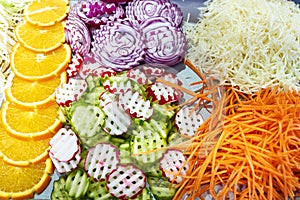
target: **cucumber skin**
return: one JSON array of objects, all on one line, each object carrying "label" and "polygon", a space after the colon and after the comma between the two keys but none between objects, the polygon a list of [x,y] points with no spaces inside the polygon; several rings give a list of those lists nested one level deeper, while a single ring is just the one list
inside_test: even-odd
[{"label": "cucumber skin", "polygon": [[74,171],[73,171],[67,176],[66,181],[65,188],[69,195],[70,196],[76,198],[74,199],[83,198],[87,192],[88,188],[90,183],[88,177],[86,173],[83,169],[79,169],[79,168]]},{"label": "cucumber skin", "polygon": [[157,200],[172,200],[172,199],[176,192],[175,185],[172,186],[172,188],[171,188],[171,184],[166,178],[162,177],[152,177],[148,176],[147,179],[149,186],[151,192]]}]

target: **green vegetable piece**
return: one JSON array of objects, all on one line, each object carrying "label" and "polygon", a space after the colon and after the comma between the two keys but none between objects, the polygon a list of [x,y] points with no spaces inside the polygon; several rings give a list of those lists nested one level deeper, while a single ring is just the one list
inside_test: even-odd
[{"label": "green vegetable piece", "polygon": [[73,130],[78,133],[79,137],[91,137],[95,135],[101,131],[102,130],[101,126],[102,126],[105,120],[105,116],[104,112],[98,107],[81,101],[73,104],[72,103],[71,114],[72,112],[71,123],[72,127],[76,130]]},{"label": "green vegetable piece", "polygon": [[90,183],[87,175],[84,170],[80,169],[78,169],[76,170],[71,172],[67,177],[66,181],[65,188],[69,195],[70,196],[76,198],[80,198],[84,197],[87,192],[88,188]]},{"label": "green vegetable piece", "polygon": [[105,181],[95,182],[94,180],[90,179],[90,183],[87,192],[87,197],[96,200],[104,200],[113,199],[113,197],[108,191],[106,187],[106,183]]},{"label": "green vegetable piece", "polygon": [[90,92],[84,93],[84,95],[80,98],[83,99],[86,103],[90,103],[90,104],[98,106],[99,105],[99,101],[100,95],[106,90],[102,87],[98,86],[99,87],[94,87]]},{"label": "green vegetable piece", "polygon": [[151,193],[153,194],[156,199],[161,200],[172,200],[173,196],[174,196],[176,191],[175,186],[175,184],[174,184],[171,189],[171,184],[166,178],[160,177],[148,177],[147,179]]},{"label": "green vegetable piece", "polygon": [[60,177],[58,180],[54,181],[53,186],[53,188],[51,194],[51,200],[73,200],[74,198],[69,196],[68,192],[65,190],[65,186],[66,182],[64,178],[65,177]]},{"label": "green vegetable piece", "polygon": [[152,131],[153,130],[137,131],[133,130],[132,133],[133,133],[131,141],[131,154],[133,154],[132,159],[141,167],[147,167],[158,161],[161,157],[164,152],[164,150],[160,150],[160,148],[166,147],[167,145],[166,139],[162,137],[158,134],[157,133]]},{"label": "green vegetable piece", "polygon": [[99,143],[102,142],[109,142],[111,138],[111,136],[101,129],[102,130],[100,130],[94,135],[90,137],[88,137],[80,136],[80,140],[83,147],[87,149],[91,148],[90,147],[94,146]]}]

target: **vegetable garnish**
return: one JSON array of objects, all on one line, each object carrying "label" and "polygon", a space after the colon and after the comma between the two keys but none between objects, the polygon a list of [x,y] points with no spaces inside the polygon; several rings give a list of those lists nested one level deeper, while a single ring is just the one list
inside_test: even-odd
[{"label": "vegetable garnish", "polygon": [[[183,152],[187,156],[187,160],[183,166],[194,166],[185,172],[183,167],[175,174],[174,178],[181,173],[186,173],[185,179],[177,185],[178,190],[173,199],[181,199],[185,196],[189,199],[203,198],[207,193],[216,199],[230,198],[229,197],[241,199],[272,199],[291,198],[295,197],[296,192],[300,190],[299,176],[300,168],[300,139],[299,135],[300,95],[295,91],[288,91],[284,92],[277,88],[268,88],[259,90],[254,96],[239,91],[234,87],[230,86],[223,89],[224,94],[220,96],[220,100],[213,100],[212,102],[215,106],[211,114],[198,129],[195,136],[191,140],[191,145]],[[201,91],[200,94],[206,94]]]},{"label": "vegetable garnish", "polygon": [[300,46],[299,42],[300,28],[300,8],[292,1],[281,1],[273,0],[267,1],[253,0],[247,1],[233,0],[209,0],[201,10],[201,20],[194,26],[187,25],[186,34],[189,44],[187,56],[200,70],[219,80],[223,84],[237,86],[240,91],[251,94],[254,94],[262,88],[275,87],[279,87],[279,90],[299,90],[300,68]]}]

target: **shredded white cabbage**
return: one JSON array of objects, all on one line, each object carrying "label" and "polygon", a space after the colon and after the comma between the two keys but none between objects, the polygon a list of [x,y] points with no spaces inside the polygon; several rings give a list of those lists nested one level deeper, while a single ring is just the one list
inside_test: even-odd
[{"label": "shredded white cabbage", "polygon": [[298,5],[291,1],[284,0],[210,0],[206,2],[205,6],[200,8],[200,19],[198,23],[192,26],[187,23],[186,29],[186,33],[189,44],[187,58],[193,62],[200,70],[219,80],[221,84],[230,84],[239,87],[240,90],[247,93],[254,93],[262,88],[271,87],[278,87],[284,90],[294,90],[299,91],[300,87],[299,83],[300,77],[300,10]]}]

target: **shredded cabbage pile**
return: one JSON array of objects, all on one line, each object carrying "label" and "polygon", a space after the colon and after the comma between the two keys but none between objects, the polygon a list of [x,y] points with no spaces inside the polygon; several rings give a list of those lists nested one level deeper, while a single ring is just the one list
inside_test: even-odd
[{"label": "shredded cabbage pile", "polygon": [[197,67],[204,72],[220,81],[221,84],[238,86],[241,91],[248,93],[254,93],[262,88],[271,87],[278,87],[282,90],[294,90],[299,91],[300,87],[299,83],[300,77],[300,10],[298,5],[291,1],[283,0],[210,0],[205,2],[205,6],[200,8],[200,20],[196,25],[187,24],[186,29],[186,34],[189,41],[189,49],[186,57]]}]

